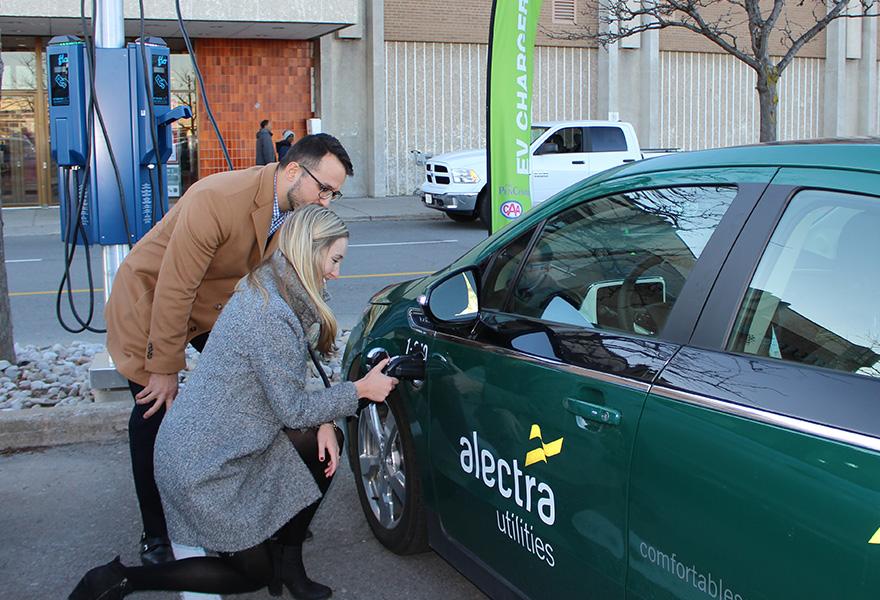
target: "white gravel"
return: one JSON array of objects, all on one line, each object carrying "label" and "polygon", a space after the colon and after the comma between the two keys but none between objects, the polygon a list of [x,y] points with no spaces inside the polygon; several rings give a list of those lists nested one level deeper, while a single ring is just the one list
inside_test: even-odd
[{"label": "white gravel", "polygon": [[[93,357],[105,349],[101,344],[75,342],[67,345],[57,344],[51,346],[15,345],[17,363],[13,364],[4,360],[0,361],[0,411],[31,409],[41,409],[95,402],[89,383],[89,370]],[[323,361],[323,366],[333,382],[341,381],[341,356],[350,332],[344,330],[337,338],[337,352]],[[181,383],[183,386],[190,370],[195,367],[199,354],[192,348],[187,346],[187,370],[181,373]],[[324,385],[311,364],[308,388],[320,388]]]}]

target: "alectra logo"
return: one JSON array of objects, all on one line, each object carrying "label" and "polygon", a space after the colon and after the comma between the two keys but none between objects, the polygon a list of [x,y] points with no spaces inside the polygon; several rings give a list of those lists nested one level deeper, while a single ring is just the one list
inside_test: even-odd
[{"label": "alectra logo", "polygon": [[549,443],[544,443],[539,425],[533,423],[529,437],[530,440],[536,439],[540,440],[541,447],[527,452],[525,459],[525,468],[539,461],[547,462],[547,458],[560,454],[562,450],[563,438],[560,438]]},{"label": "alectra logo", "polygon": [[460,466],[465,473],[472,475],[487,487],[496,490],[502,497],[513,500],[517,506],[530,513],[536,511],[541,520],[547,525],[553,525],[555,521],[555,499],[553,490],[548,484],[524,473],[522,469],[537,462],[547,462],[547,458],[561,453],[562,437],[547,444],[543,442],[539,425],[533,425],[529,439],[539,439],[542,447],[529,451],[526,455],[525,465],[521,468],[517,459],[509,460],[498,458],[492,450],[481,446],[482,441],[474,430],[469,436],[460,437]]}]

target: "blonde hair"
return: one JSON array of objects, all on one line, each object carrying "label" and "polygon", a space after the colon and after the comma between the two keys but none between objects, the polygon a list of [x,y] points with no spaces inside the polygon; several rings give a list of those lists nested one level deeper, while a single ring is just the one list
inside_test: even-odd
[{"label": "blonde hair", "polygon": [[[320,334],[316,347],[322,354],[333,350],[338,327],[335,317],[323,298],[324,280],[324,262],[328,252],[333,243],[340,239],[349,237],[348,229],[338,215],[328,209],[318,205],[309,205],[296,209],[285,221],[278,232],[279,240],[278,248],[295,271],[318,315],[320,326]],[[267,301],[269,295],[256,276],[257,268],[247,275],[247,283],[257,289]],[[291,300],[286,297],[285,287],[278,274],[272,269],[279,290],[289,305]]]}]

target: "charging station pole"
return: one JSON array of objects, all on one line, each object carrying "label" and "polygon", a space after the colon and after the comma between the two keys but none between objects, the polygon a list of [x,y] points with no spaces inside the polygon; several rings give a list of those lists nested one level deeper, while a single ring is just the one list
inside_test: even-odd
[{"label": "charging station pole", "polygon": [[[124,48],[125,42],[123,0],[97,0],[96,6],[95,23],[95,44],[97,48]],[[123,244],[102,246],[103,252],[103,271],[104,295],[105,303],[109,298],[114,277],[124,259],[128,253],[128,244]]]}]

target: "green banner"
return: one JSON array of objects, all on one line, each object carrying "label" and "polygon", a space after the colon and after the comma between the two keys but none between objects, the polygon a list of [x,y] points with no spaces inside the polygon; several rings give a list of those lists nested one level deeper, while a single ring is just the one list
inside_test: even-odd
[{"label": "green banner", "polygon": [[531,207],[530,186],[531,103],[534,44],[542,0],[494,0],[490,33],[488,105],[488,133],[487,156],[489,172],[489,190],[491,201],[491,233],[497,231],[526,212]]}]

